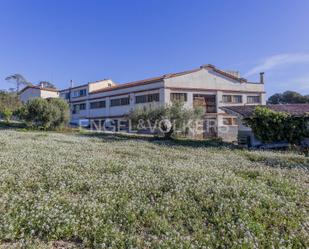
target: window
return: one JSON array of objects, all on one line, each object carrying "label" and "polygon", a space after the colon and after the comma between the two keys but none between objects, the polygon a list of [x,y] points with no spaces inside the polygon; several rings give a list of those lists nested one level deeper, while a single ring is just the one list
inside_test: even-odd
[{"label": "window", "polygon": [[103,101],[91,102],[90,105],[90,109],[94,109],[105,108],[106,106],[106,102],[104,99]]},{"label": "window", "polygon": [[73,97],[79,97],[79,91],[74,91],[73,93]]},{"label": "window", "polygon": [[136,104],[141,103],[157,102],[159,101],[159,93],[156,93],[152,94],[144,95],[136,96],[135,98],[135,102]]},{"label": "window", "polygon": [[86,96],[86,89],[82,89],[80,90],[74,91],[73,93],[73,97],[81,97]]},{"label": "window", "polygon": [[187,93],[171,93],[170,96],[170,98],[172,102],[175,101],[186,102],[187,100]]},{"label": "window", "polygon": [[237,125],[237,119],[235,118],[223,118],[223,125]]},{"label": "window", "polygon": [[230,95],[223,95],[223,102],[226,103],[231,103],[232,101],[232,96]]},{"label": "window", "polygon": [[68,93],[63,93],[61,94],[62,98],[66,99],[66,100],[70,99],[70,92],[66,92]]},{"label": "window", "polygon": [[87,104],[83,103],[78,106],[80,106],[80,110],[86,110],[86,105]]},{"label": "window", "polygon": [[247,103],[260,103],[261,101],[261,100],[260,96],[247,96]]},{"label": "window", "polygon": [[72,112],[73,114],[77,114],[82,110],[86,110],[86,104],[84,103],[80,103],[82,104],[75,104],[74,103]]},{"label": "window", "polygon": [[128,97],[124,97],[126,98],[119,98],[110,100],[110,105],[111,107],[116,106],[129,105],[130,103],[130,98]]},{"label": "window", "polygon": [[86,96],[86,89],[83,89],[79,91],[79,96]]},{"label": "window", "polygon": [[242,103],[242,95],[223,95],[223,99],[222,97],[223,103]]},{"label": "window", "polygon": [[136,96],[135,98],[135,102],[136,104],[141,103],[147,103],[147,95],[139,95],[141,96]]},{"label": "window", "polygon": [[242,103],[242,95],[233,95],[232,100],[233,103]]}]

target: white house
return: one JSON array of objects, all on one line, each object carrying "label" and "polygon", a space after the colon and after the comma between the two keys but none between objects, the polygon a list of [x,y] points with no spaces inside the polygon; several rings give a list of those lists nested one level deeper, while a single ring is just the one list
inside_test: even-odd
[{"label": "white house", "polygon": [[219,70],[213,65],[207,64],[195,69],[177,73],[167,74],[156,77],[123,84],[116,84],[110,80],[105,80],[94,82],[60,91],[60,97],[64,98],[70,103],[72,115],[72,121],[76,121],[84,119],[98,121],[109,119],[114,119],[118,124],[123,119],[128,112],[138,106],[157,105],[162,105],[169,104],[175,100],[183,100],[186,107],[202,106],[205,113],[205,126],[215,125],[208,129],[206,126],[204,137],[211,137],[219,136],[226,140],[233,141],[237,139],[237,135],[238,125],[236,116],[227,113],[220,108],[226,106],[259,105],[266,103],[264,86],[263,73],[260,74],[260,82],[254,83],[240,77],[239,73],[235,72]]},{"label": "white house", "polygon": [[39,86],[34,86],[30,85],[32,86],[27,86],[20,91],[19,94],[19,98],[22,102],[26,102],[31,99],[38,98],[58,98],[59,96],[59,92],[57,89],[41,87]]}]

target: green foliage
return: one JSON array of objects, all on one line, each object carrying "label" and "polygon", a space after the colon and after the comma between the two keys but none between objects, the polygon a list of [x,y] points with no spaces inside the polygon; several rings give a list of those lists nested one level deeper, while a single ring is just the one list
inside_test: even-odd
[{"label": "green foliage", "polygon": [[281,93],[277,93],[269,97],[268,101],[266,102],[269,104],[278,104],[282,102],[282,99],[283,97]]},{"label": "green foliage", "polygon": [[26,104],[19,109],[18,113],[20,118],[26,122],[30,126],[42,129],[56,129],[64,127],[68,123],[69,119],[69,109],[68,105],[64,100],[60,99],[45,99],[37,98],[27,102]]},{"label": "green foliage", "polygon": [[304,96],[296,92],[292,91],[287,91],[283,93],[277,93],[268,98],[268,104],[286,104],[303,103],[309,103],[309,97],[308,95]]},{"label": "green foliage", "polygon": [[9,122],[11,120],[13,113],[14,112],[10,109],[5,107],[1,112],[1,114],[6,122]]},{"label": "green foliage", "polygon": [[253,116],[246,119],[245,122],[252,130],[257,138],[263,142],[267,143],[283,141],[286,141],[292,144],[298,144],[301,140],[303,138],[309,135],[308,130],[308,116],[300,117],[294,117],[287,113],[273,111],[265,107],[257,107],[254,112]]},{"label": "green foliage", "polygon": [[70,117],[69,107],[67,103],[67,102],[62,99],[58,98],[52,98],[48,100],[49,104],[54,107],[57,113],[58,114],[54,117],[52,125],[53,128],[61,128],[67,125],[69,121]]},{"label": "green foliage", "polygon": [[9,121],[13,115],[14,112],[18,109],[21,104],[16,95],[16,94],[10,92],[0,91],[0,116],[8,122],[10,122]]},{"label": "green foliage", "polygon": [[[164,133],[165,137],[169,138],[177,132],[182,134],[186,134],[187,130],[183,128],[191,121],[192,122],[202,119],[203,114],[203,110],[200,108],[185,108],[182,102],[175,102],[171,105],[152,107],[137,108],[129,113],[128,117],[131,121],[134,127],[137,127],[141,122],[147,126],[149,121],[152,127],[159,125],[162,130],[167,132]],[[172,127],[168,127],[171,123]]]}]

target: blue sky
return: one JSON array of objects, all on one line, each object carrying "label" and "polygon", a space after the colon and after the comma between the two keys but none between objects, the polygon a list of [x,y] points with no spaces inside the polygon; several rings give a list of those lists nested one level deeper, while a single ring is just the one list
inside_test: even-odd
[{"label": "blue sky", "polygon": [[14,73],[20,73],[29,81],[36,83],[41,80],[51,81],[59,88],[68,87],[71,78],[76,85],[105,78],[111,78],[116,82],[123,83],[168,73],[194,68],[204,64],[213,64],[222,69],[231,69],[238,70],[252,81],[258,81],[258,71],[265,71],[266,88],[268,95],[286,90],[295,90],[309,95],[309,0],[290,1],[280,0],[265,1],[229,0],[206,1],[192,0],[132,0],[128,1],[112,0],[43,0],[0,0],[0,89],[11,87],[3,78]]}]

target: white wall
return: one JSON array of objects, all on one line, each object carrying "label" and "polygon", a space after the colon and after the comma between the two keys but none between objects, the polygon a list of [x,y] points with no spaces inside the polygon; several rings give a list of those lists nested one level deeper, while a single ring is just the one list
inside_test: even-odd
[{"label": "white wall", "polygon": [[54,91],[50,91],[44,90],[37,88],[28,88],[20,94],[19,97],[22,102],[26,102],[29,100],[36,98],[57,98],[59,97],[59,93]]},{"label": "white wall", "polygon": [[170,78],[165,79],[165,86],[169,88],[192,88],[210,90],[238,91],[253,92],[264,92],[264,84],[246,83],[241,83],[235,80],[225,77],[210,70],[204,69],[200,70],[192,73]]},{"label": "white wall", "polygon": [[[95,117],[118,116],[122,116],[127,114],[137,106],[141,107],[144,106],[155,105],[164,103],[164,99],[165,95],[164,96],[163,82],[157,82],[149,84],[136,86],[128,88],[120,89],[116,89],[111,91],[89,94],[88,98],[88,102],[94,102],[102,100],[106,100],[106,107],[98,109],[89,109],[89,117]],[[135,96],[150,94],[159,92],[160,96],[160,103],[155,103],[135,104]],[[123,98],[126,97],[130,97],[130,105],[116,106],[110,107],[110,100],[114,99]]]},{"label": "white wall", "polygon": [[22,102],[27,102],[27,101],[35,98],[39,98],[40,96],[40,89],[34,88],[29,88],[27,89],[20,94],[19,97]]},{"label": "white wall", "polygon": [[[139,92],[141,91],[135,92],[137,93],[132,92],[125,94],[109,97],[103,97],[99,99],[88,100],[89,104],[89,108],[90,106],[90,102],[94,102],[102,100],[105,100],[106,104],[105,108],[94,109],[90,109],[89,112],[89,117],[95,117],[116,116],[122,116],[127,114],[132,110],[137,107],[148,107],[153,106],[151,107],[157,106],[164,103],[164,95],[162,95],[164,92],[162,87],[161,89],[145,91]],[[135,104],[135,97],[138,96],[150,94],[154,94],[152,93],[159,93],[160,95],[160,102],[144,103]],[[130,103],[129,105],[117,106],[110,106],[110,101],[113,99],[124,98],[126,97],[130,97]]]},{"label": "white wall", "polygon": [[95,82],[91,82],[88,84],[88,88],[89,92],[91,92],[105,88],[112,86],[115,86],[115,84],[112,80],[108,79],[109,80],[103,80]]},{"label": "white wall", "polygon": [[43,98],[57,98],[59,97],[59,93],[57,92],[52,91],[40,90],[40,97]]}]

